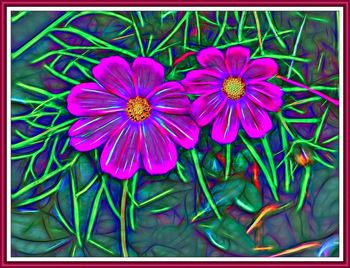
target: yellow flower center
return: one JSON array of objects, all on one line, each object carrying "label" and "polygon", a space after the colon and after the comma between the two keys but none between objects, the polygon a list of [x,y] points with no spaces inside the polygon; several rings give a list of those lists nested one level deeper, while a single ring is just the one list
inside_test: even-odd
[{"label": "yellow flower center", "polygon": [[226,95],[229,98],[233,100],[238,100],[244,96],[245,94],[246,89],[245,88],[245,84],[241,78],[234,77],[230,77],[223,81],[223,91]]},{"label": "yellow flower center", "polygon": [[136,121],[138,122],[143,121],[149,117],[151,111],[151,107],[148,102],[147,99],[137,96],[137,97],[128,101],[126,109],[128,116],[131,120]]}]

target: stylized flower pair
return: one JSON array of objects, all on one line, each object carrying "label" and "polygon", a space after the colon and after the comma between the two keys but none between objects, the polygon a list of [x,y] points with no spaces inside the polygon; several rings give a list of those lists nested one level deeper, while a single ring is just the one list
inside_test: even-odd
[{"label": "stylized flower pair", "polygon": [[[139,169],[143,167],[149,174],[163,174],[175,167],[177,159],[177,153],[174,142],[187,149],[193,148],[198,141],[199,129],[197,125],[204,126],[213,121],[212,138],[221,143],[230,143],[236,138],[240,122],[250,137],[263,137],[272,127],[271,121],[266,110],[277,111],[281,104],[281,91],[278,87],[264,81],[277,73],[277,65],[272,59],[260,59],[249,61],[250,55],[248,49],[241,47],[233,47],[226,50],[226,58],[219,49],[209,48],[201,51],[197,58],[204,70],[190,71],[182,82],[183,86],[178,82],[164,82],[164,67],[152,59],[139,57],[134,60],[131,67],[123,58],[116,56],[104,59],[93,69],[93,74],[98,83],[83,83],[74,87],[68,97],[68,110],[74,115],[81,117],[69,130],[71,146],[80,151],[88,151],[96,148],[105,143],[100,160],[102,170],[119,179],[128,179]],[[201,95],[191,106],[187,93]]]}]

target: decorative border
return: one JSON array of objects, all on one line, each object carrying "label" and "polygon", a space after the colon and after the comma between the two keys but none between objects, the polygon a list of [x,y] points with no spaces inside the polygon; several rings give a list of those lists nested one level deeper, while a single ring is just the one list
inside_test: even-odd
[{"label": "decorative border", "polygon": [[7,201],[6,194],[7,190],[7,156],[10,152],[6,146],[7,130],[6,120],[7,116],[7,93],[6,88],[8,75],[11,70],[7,70],[7,66],[6,11],[7,7],[81,7],[121,7],[125,6],[136,7],[203,7],[207,6],[216,7],[228,6],[233,7],[286,7],[343,7],[343,52],[344,58],[342,59],[343,69],[343,133],[339,133],[343,138],[343,154],[339,157],[343,159],[343,182],[344,200],[343,207],[344,213],[343,222],[338,223],[343,226],[343,244],[344,260],[341,262],[306,262],[309,267],[350,267],[349,258],[347,254],[349,250],[348,246],[349,240],[349,180],[349,165],[347,165],[349,157],[349,111],[350,107],[349,94],[349,79],[350,75],[349,60],[349,51],[350,47],[349,40],[350,33],[349,28],[350,4],[347,0],[340,1],[318,0],[309,0],[309,2],[280,0],[258,1],[251,1],[237,0],[234,2],[227,0],[223,0],[212,2],[208,1],[189,0],[178,2],[173,2],[168,0],[158,1],[151,1],[147,0],[130,2],[126,3],[121,1],[86,1],[82,0],[70,1],[53,1],[49,3],[43,0],[29,1],[24,1],[12,0],[4,1],[0,0],[1,5],[0,14],[0,51],[1,55],[0,70],[0,178],[1,182],[0,193],[1,200],[0,205],[0,228],[1,232],[0,237],[0,254],[1,258],[0,267],[64,267],[79,266],[94,267],[98,264],[99,266],[108,267],[116,265],[119,267],[132,267],[136,266],[149,267],[162,267],[166,266],[171,267],[209,267],[213,266],[218,267],[282,267],[300,267],[304,266],[305,262],[301,261],[291,263],[286,261],[280,262],[267,261],[261,262],[254,261],[250,262],[233,261],[231,262],[212,262],[208,257],[208,261],[192,262],[183,261],[179,262],[160,261],[154,262],[100,262],[96,261],[52,262],[15,262],[7,260],[7,219],[6,215]]}]

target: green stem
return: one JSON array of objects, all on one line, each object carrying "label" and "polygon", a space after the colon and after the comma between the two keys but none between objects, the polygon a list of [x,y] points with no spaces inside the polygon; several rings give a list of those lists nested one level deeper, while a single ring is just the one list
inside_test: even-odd
[{"label": "green stem", "polygon": [[189,181],[183,173],[184,168],[178,161],[176,164],[177,173],[179,177],[184,183],[188,183]]},{"label": "green stem", "polygon": [[[308,16],[305,16],[302,23],[295,42],[292,56],[295,56],[297,52],[298,45],[301,38],[301,36],[305,22],[306,22],[306,17]],[[290,78],[294,62],[295,61],[291,61],[288,71],[287,78]]]},{"label": "green stem", "polygon": [[244,135],[239,134],[239,135],[241,139],[256,161],[264,174],[274,198],[277,201],[279,201],[279,197],[278,196],[276,187],[265,165],[257,152],[254,147],[254,146],[249,143],[243,136]]},{"label": "green stem", "polygon": [[324,126],[325,121],[326,123],[326,118],[328,115],[328,113],[330,106],[328,106],[323,113],[322,118],[321,116],[321,121],[317,128],[315,132],[314,139],[315,143],[317,143],[322,131],[322,130]]},{"label": "green stem", "polygon": [[268,23],[279,44],[280,44],[283,49],[286,49],[286,46],[282,39],[279,35],[277,30],[273,22],[273,18],[272,17],[271,12],[267,11],[265,12],[268,22]]},{"label": "green stem", "polygon": [[246,16],[247,11],[246,13],[246,11],[242,11],[242,13],[240,21],[238,27],[238,35],[237,33],[238,37],[238,42],[240,43],[242,40],[244,24]]},{"label": "green stem", "polygon": [[302,178],[301,183],[301,188],[296,210],[299,211],[300,211],[304,203],[307,192],[309,181],[311,173],[311,169],[309,165],[308,165],[306,166],[305,167],[305,171]]},{"label": "green stem", "polygon": [[56,203],[54,206],[54,208],[55,210],[59,219],[59,220],[63,225],[71,234],[75,235],[75,232],[74,231],[65,218],[57,205]]},{"label": "green stem", "polygon": [[220,40],[225,31],[225,28],[227,24],[228,12],[226,11],[224,16],[224,20],[222,26],[221,24],[221,28],[220,31],[213,44],[213,46],[216,46]]},{"label": "green stem", "polygon": [[172,188],[170,189],[169,189],[156,195],[149,199],[139,204],[139,207],[143,207],[153,202],[154,201],[155,201],[173,192],[175,190]]},{"label": "green stem", "polygon": [[[134,217],[135,203],[133,202],[131,202],[129,210],[130,225],[132,230],[135,230],[135,215]],[[135,173],[132,179],[131,197],[133,199],[132,201],[136,200],[135,199],[135,194],[137,183],[138,177],[138,173]]]},{"label": "green stem", "polygon": [[142,40],[139,29],[138,29],[137,25],[134,21],[133,19],[133,27],[135,31],[138,43],[139,43],[140,53],[143,56],[145,56],[145,53],[143,45]]},{"label": "green stem", "polygon": [[39,195],[32,198],[26,199],[23,201],[17,204],[13,204],[14,207],[19,207],[27,205],[33,203],[37,202],[46,198],[52,195],[58,191],[62,182],[61,180],[56,186],[49,190],[44,192],[44,193]]},{"label": "green stem", "polygon": [[58,169],[57,169],[49,174],[45,175],[38,179],[25,186],[13,194],[11,196],[12,199],[15,199],[34,188],[42,183],[46,182],[46,181],[74,165],[80,155],[79,154],[75,156],[72,161],[68,163],[64,166]]},{"label": "green stem", "polygon": [[258,37],[259,45],[261,51],[261,55],[264,55],[263,43],[261,35],[261,31],[260,22],[259,20],[257,11],[253,11],[254,16],[256,24],[257,33]]},{"label": "green stem", "polygon": [[[289,193],[290,191],[290,170],[289,161],[285,161],[285,183],[284,187],[286,192]],[[288,148],[288,144],[286,131],[284,127],[282,126],[280,126],[281,135],[282,145],[284,151],[287,152]]]},{"label": "green stem", "polygon": [[115,216],[119,219],[121,219],[120,213],[119,212],[115,205],[110,193],[110,192],[106,183],[107,177],[108,176],[102,175],[102,181],[105,195],[107,199],[107,201],[111,209]]},{"label": "green stem", "polygon": [[66,12],[64,15],[57,19],[51,24],[41,32],[28,42],[16,51],[17,52],[12,53],[12,59],[14,60],[22,54],[32,46],[36,43],[42,38],[49,32],[54,28],[59,25],[62,21],[66,20],[74,12]]},{"label": "green stem", "polygon": [[157,45],[157,46],[149,55],[149,57],[151,57],[159,51],[164,45],[165,44],[169,41],[182,25],[188,18],[190,16],[191,12],[186,12],[186,13],[179,22],[169,34],[163,39],[161,43]]},{"label": "green stem", "polygon": [[123,190],[121,202],[121,214],[120,212],[121,218],[120,226],[121,236],[121,244],[123,257],[128,257],[128,254],[126,242],[126,207],[128,184],[128,180],[125,180],[123,183]]},{"label": "green stem", "polygon": [[15,16],[14,14],[11,18],[11,22],[13,23],[16,22],[26,15],[28,12],[29,11],[22,11],[18,12]]},{"label": "green stem", "polygon": [[187,46],[188,33],[189,21],[189,17],[187,17],[185,23],[184,38],[184,47],[186,50]]},{"label": "green stem", "polygon": [[72,169],[70,169],[70,177],[72,194],[73,204],[73,214],[75,230],[77,241],[79,246],[82,247],[82,242],[80,228],[80,211],[78,199],[76,195],[76,185],[74,173]]},{"label": "green stem", "polygon": [[201,32],[199,18],[198,11],[195,11],[196,24],[197,28],[197,42],[199,46],[201,42]]},{"label": "green stem", "polygon": [[56,132],[53,134],[56,134],[64,131],[68,129],[72,123],[76,121],[76,119],[71,119],[73,120],[66,121],[47,130],[33,137],[28,138],[28,139],[17,143],[12,145],[11,148],[13,150],[21,149],[27,146],[33,145],[33,143],[39,140],[48,135],[53,135],[52,132]]},{"label": "green stem", "polygon": [[269,144],[267,140],[266,136],[262,139],[262,143],[269,163],[273,181],[277,189],[278,185],[278,182],[276,169],[274,163],[273,155]]},{"label": "green stem", "polygon": [[225,172],[225,180],[227,180],[230,174],[231,158],[231,143],[230,143],[226,145],[226,155]]},{"label": "green stem", "polygon": [[92,233],[94,226],[98,213],[100,204],[100,200],[102,195],[103,189],[103,184],[101,183],[100,187],[95,197],[92,208],[90,216],[88,223],[88,228],[86,234],[86,240],[89,241],[91,240]]},{"label": "green stem", "polygon": [[197,153],[195,149],[192,149],[191,152],[192,157],[195,167],[197,174],[198,180],[202,190],[208,201],[212,209],[216,215],[219,220],[221,220],[221,216],[208,188],[204,179],[200,165]]}]

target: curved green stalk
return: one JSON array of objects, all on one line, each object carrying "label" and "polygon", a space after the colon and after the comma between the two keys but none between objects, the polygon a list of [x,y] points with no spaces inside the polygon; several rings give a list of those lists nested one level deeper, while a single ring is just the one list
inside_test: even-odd
[{"label": "curved green stalk", "polygon": [[208,188],[204,179],[200,165],[197,153],[195,149],[192,149],[191,152],[192,157],[195,167],[197,174],[198,180],[202,190],[210,205],[212,209],[216,215],[219,220],[221,220],[221,216]]},{"label": "curved green stalk", "polygon": [[[139,29],[138,29],[137,25],[132,17],[132,24],[135,31],[136,35],[140,50],[140,54],[143,56],[145,56],[145,53],[142,40]],[[142,14],[141,17],[142,19]]]},{"label": "curved green stalk", "polygon": [[135,194],[137,183],[138,177],[138,173],[135,173],[132,179],[131,196],[129,197],[133,199],[130,205],[129,211],[130,225],[132,230],[135,230],[135,215],[134,217],[135,204],[134,199],[135,201]]},{"label": "curved green stalk", "polygon": [[220,31],[213,44],[213,46],[216,46],[219,42],[221,38],[225,31],[225,28],[227,24],[228,12],[226,11],[224,16],[224,20],[221,26],[221,27]]},{"label": "curved green stalk", "polygon": [[17,198],[25,193],[26,193],[35,187],[45,182],[51,178],[53,177],[74,165],[80,155],[81,154],[77,154],[73,159],[73,160],[68,163],[64,166],[60,168],[55,170],[48,174],[43,176],[40,178],[28,184],[16,192],[11,195],[12,200]]},{"label": "curved green stalk", "polygon": [[74,173],[72,169],[70,169],[70,175],[71,187],[73,203],[73,218],[75,230],[76,237],[79,247],[82,247],[82,241],[80,227],[80,208],[77,196],[76,195],[76,184],[75,177]]},{"label": "curved green stalk", "polygon": [[201,43],[201,31],[199,19],[198,11],[195,11],[196,24],[197,30],[197,42],[199,46]]},{"label": "curved green stalk", "polygon": [[277,194],[277,189],[265,165],[259,155],[255,149],[253,145],[250,144],[248,140],[243,137],[243,135],[239,134],[239,135],[241,139],[256,161],[264,174],[269,185],[271,191],[275,200],[278,201],[279,201],[278,192]]},{"label": "curved green stalk", "polygon": [[223,180],[227,180],[229,176],[230,172],[231,160],[231,143],[230,143],[226,145],[226,155],[225,172],[225,179]]},{"label": "curved green stalk", "polygon": [[100,187],[96,195],[95,194],[95,199],[93,203],[91,212],[90,217],[88,223],[88,227],[86,233],[86,240],[89,241],[91,240],[92,233],[96,219],[97,217],[100,204],[100,200],[102,195],[103,189],[103,184],[101,183]]},{"label": "curved green stalk", "polygon": [[[297,36],[296,39],[293,50],[292,56],[294,56],[296,55],[298,46],[301,38],[301,33],[302,35],[303,28],[305,24],[307,16],[304,16],[304,18]],[[291,61],[288,71],[287,78],[290,78],[294,61]]]},{"label": "curved green stalk", "polygon": [[260,23],[257,11],[253,11],[254,16],[256,24],[257,33],[258,37],[259,45],[261,51],[261,55],[264,55],[263,43],[261,34],[261,30]]},{"label": "curved green stalk", "polygon": [[57,19],[53,22],[46,28],[43,31],[38,34],[28,42],[24,45],[11,55],[12,60],[14,60],[26,51],[36,43],[54,28],[73,14],[73,12],[67,12],[59,18]]},{"label": "curved green stalk", "polygon": [[188,183],[189,181],[183,173],[184,167],[178,162],[176,163],[176,167],[177,173],[178,175],[182,182],[183,181],[184,183]]},{"label": "curved green stalk", "polygon": [[19,11],[17,14],[12,16],[11,18],[11,22],[14,23],[21,19],[23,17],[29,12],[27,11]]},{"label": "curved green stalk", "polygon": [[[289,193],[290,191],[290,170],[289,161],[285,161],[285,182],[284,187],[286,192]],[[280,126],[281,136],[282,143],[283,149],[286,152],[288,150],[288,146],[287,135],[285,128],[282,126]]]},{"label": "curved green stalk", "polygon": [[237,31],[239,32],[237,34],[238,38],[238,42],[241,42],[242,40],[243,32],[244,24],[246,17],[247,11],[242,11],[241,17],[238,27]]},{"label": "curved green stalk", "polygon": [[262,139],[262,143],[269,163],[273,181],[277,189],[278,186],[278,183],[276,167],[275,166],[272,152],[269,144],[267,140],[266,136]]},{"label": "curved green stalk", "polygon": [[[268,22],[269,25],[278,42],[283,49],[286,49],[286,45],[283,40],[279,35],[275,25],[274,25],[272,16],[270,11],[265,11],[265,14],[267,18]],[[296,46],[297,48],[297,45]]]},{"label": "curved green stalk", "polygon": [[123,189],[121,201],[121,216],[120,227],[121,235],[120,233],[121,239],[121,245],[123,257],[128,257],[128,254],[126,242],[126,206],[127,196],[128,184],[128,180],[125,180],[123,183]]},{"label": "curved green stalk", "polygon": [[186,13],[179,22],[169,34],[163,39],[161,43],[157,45],[157,46],[149,55],[149,57],[151,57],[159,51],[164,45],[165,44],[169,41],[182,25],[188,18],[190,16],[191,12],[186,12]]},{"label": "curved green stalk", "polygon": [[305,165],[305,171],[301,180],[301,188],[299,197],[296,210],[299,211],[302,209],[305,199],[307,192],[309,181],[311,173],[311,168],[308,164],[306,167]]}]

